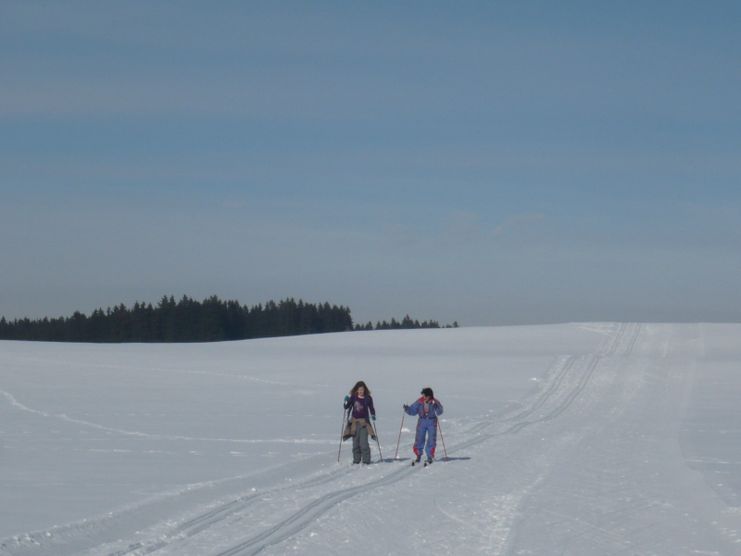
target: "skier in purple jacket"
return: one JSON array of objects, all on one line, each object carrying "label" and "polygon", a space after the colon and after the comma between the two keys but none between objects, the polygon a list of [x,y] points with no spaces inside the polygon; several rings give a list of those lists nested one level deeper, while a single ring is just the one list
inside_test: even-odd
[{"label": "skier in purple jacket", "polygon": [[416,430],[415,442],[413,448],[416,458],[416,462],[420,461],[424,450],[427,455],[427,463],[432,463],[435,454],[437,430],[437,417],[443,413],[443,407],[440,401],[434,398],[433,389],[426,387],[421,390],[422,397],[410,405],[403,405],[404,411],[409,415],[416,415],[419,417]]},{"label": "skier in purple jacket", "polygon": [[371,454],[368,438],[377,439],[376,434],[371,421],[375,421],[376,413],[370,391],[364,381],[358,381],[352,389],[349,395],[344,397],[344,407],[350,414],[343,435],[343,440],[353,437],[353,464],[363,463],[370,464]]}]

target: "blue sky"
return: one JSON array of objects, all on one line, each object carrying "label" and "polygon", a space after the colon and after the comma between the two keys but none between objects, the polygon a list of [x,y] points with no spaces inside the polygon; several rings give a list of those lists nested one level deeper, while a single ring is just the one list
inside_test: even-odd
[{"label": "blue sky", "polygon": [[139,300],[155,302],[164,294],[234,298],[248,304],[287,297],[349,305],[357,322],[404,316],[474,325],[589,320],[741,321],[741,102],[741,6],[735,2],[316,2],[308,3],[20,2],[0,3],[0,231],[2,238],[0,313],[7,317],[57,315]]}]

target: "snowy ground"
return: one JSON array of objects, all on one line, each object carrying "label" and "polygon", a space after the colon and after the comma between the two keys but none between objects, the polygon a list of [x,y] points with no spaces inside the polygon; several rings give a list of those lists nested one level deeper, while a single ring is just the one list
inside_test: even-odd
[{"label": "snowy ground", "polygon": [[[216,344],[174,345],[91,345],[0,342],[0,555],[154,555],[341,554],[359,550],[364,554],[650,555],[741,555],[741,325],[570,324],[547,326],[353,333]],[[350,466],[350,445],[344,443],[341,464],[336,463],[344,394],[360,378],[373,390],[384,462],[368,466]],[[449,459],[425,469],[408,465],[414,421],[406,417],[398,460],[393,459],[402,415],[401,404],[413,401],[425,385],[432,386],[447,409],[441,423]]]}]

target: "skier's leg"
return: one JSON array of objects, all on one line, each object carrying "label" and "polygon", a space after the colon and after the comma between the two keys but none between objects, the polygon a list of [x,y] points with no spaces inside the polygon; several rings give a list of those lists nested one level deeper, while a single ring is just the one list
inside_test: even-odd
[{"label": "skier's leg", "polygon": [[418,419],[416,431],[415,442],[413,448],[413,450],[418,462],[420,460],[423,452],[425,441],[425,431],[422,423],[422,419]]},{"label": "skier's leg", "polygon": [[353,436],[353,463],[357,464],[360,463],[361,459],[360,430],[364,430],[364,427],[356,426],[355,429],[355,433]]},{"label": "skier's leg", "polygon": [[437,426],[436,420],[430,420],[429,426],[427,428],[427,434],[428,434],[426,446],[426,451],[428,459],[429,460],[435,459],[434,458],[436,446]]},{"label": "skier's leg", "polygon": [[362,463],[366,464],[370,464],[371,457],[370,448],[368,438],[369,435],[367,426],[362,426],[358,428],[358,433],[359,441]]}]

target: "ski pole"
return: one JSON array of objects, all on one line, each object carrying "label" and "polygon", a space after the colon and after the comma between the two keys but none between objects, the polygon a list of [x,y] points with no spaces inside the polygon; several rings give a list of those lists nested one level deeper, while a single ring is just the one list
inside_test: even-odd
[{"label": "ski pole", "polygon": [[440,433],[441,439],[442,442],[445,455],[445,459],[447,462],[448,458],[447,451],[445,446],[444,437],[442,431],[442,430],[439,419],[437,419],[437,423],[438,429]]},{"label": "ski pole", "polygon": [[375,424],[373,425],[379,452],[379,458],[380,458],[379,462],[383,462],[383,458],[381,450],[380,441],[378,435],[378,430]]},{"label": "ski pole", "polygon": [[398,459],[398,453],[400,441],[401,433],[403,428],[403,424],[405,416],[405,412],[403,410],[399,434],[398,437],[397,441],[397,445],[394,459]]},{"label": "ski pole", "polygon": [[346,416],[349,411],[349,410],[345,411],[343,407],[343,409],[342,420],[340,438],[337,461],[339,464],[340,460],[341,447],[342,445],[344,432],[346,420]]}]

